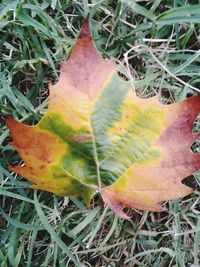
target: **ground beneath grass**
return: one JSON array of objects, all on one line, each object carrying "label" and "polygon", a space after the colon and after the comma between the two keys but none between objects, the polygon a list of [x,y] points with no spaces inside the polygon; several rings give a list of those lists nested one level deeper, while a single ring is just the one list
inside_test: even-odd
[{"label": "ground beneath grass", "polygon": [[[116,1],[96,0],[91,1],[83,0],[66,1],[62,0],[1,0],[0,8],[0,112],[30,125],[36,124],[47,110],[48,98],[48,83],[50,79],[54,84],[58,78],[60,61],[67,59],[78,35],[84,18],[89,14],[95,43],[103,58],[113,57],[120,76],[125,79],[133,79],[134,88],[140,97],[150,97],[158,93],[161,101],[166,104],[177,101],[181,101],[190,96],[200,94],[200,1],[165,1],[157,0],[153,1],[127,0]],[[142,212],[135,210],[127,211],[133,220],[127,221],[117,218],[107,207],[103,208],[102,202],[97,196],[87,209],[80,200],[57,197],[49,193],[27,189],[28,183],[25,179],[7,171],[6,166],[10,164],[18,165],[22,163],[19,156],[9,143],[9,133],[2,116],[0,120],[0,256],[0,267],[73,266],[112,267],[132,266],[150,267],[187,266],[195,267],[200,266],[200,196],[199,192],[200,180],[198,173],[183,182],[195,188],[194,193],[187,197],[167,203],[168,211],[160,213]],[[197,154],[200,149],[197,141],[192,147]],[[200,120],[194,124],[194,131],[200,130]]]}]

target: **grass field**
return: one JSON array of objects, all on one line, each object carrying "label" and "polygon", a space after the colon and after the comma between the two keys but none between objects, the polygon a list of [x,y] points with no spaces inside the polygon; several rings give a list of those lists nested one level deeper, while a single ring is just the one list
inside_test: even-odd
[{"label": "grass field", "polygon": [[[176,0],[172,1],[110,0],[76,0],[72,1],[60,0],[1,0],[0,5],[0,112],[30,125],[36,124],[47,110],[48,100],[48,83],[50,79],[54,84],[59,77],[59,61],[67,59],[78,35],[84,18],[89,14],[95,44],[104,58],[113,57],[122,76],[133,80],[133,85],[139,97],[149,97],[158,93],[163,103],[175,102],[200,93],[200,1]],[[17,153],[9,144],[9,133],[3,118],[0,119],[0,267],[41,267],[53,266],[58,267],[73,266],[120,267],[124,266],[159,267],[179,266],[200,267],[200,177],[197,173],[184,181],[195,189],[194,193],[184,198],[167,203],[168,211],[160,213],[142,212],[135,210],[127,211],[133,220],[127,221],[117,218],[107,207],[103,208],[102,202],[97,196],[91,204],[90,208],[86,208],[81,200],[58,197],[49,193],[27,189],[30,183],[21,177],[7,171],[6,166],[10,164],[18,165],[22,163]],[[193,131],[200,131],[200,121],[196,120]],[[200,150],[199,143],[197,141],[192,147],[197,154]]]}]

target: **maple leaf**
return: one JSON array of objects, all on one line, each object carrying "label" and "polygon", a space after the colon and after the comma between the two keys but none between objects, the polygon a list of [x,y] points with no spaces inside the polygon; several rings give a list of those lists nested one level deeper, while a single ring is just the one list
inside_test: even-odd
[{"label": "maple leaf", "polygon": [[8,167],[13,171],[34,183],[32,188],[44,190],[54,193],[60,196],[67,196],[82,197],[87,206],[96,192],[100,192],[103,199],[116,214],[123,218],[129,218],[123,211],[124,207],[136,208],[142,210],[161,211],[160,202],[184,196],[191,193],[192,189],[182,184],[182,179],[190,175],[200,167],[200,155],[191,153],[190,146],[196,140],[191,131],[199,111],[200,97],[196,96],[179,103],[168,105],[163,105],[158,102],[157,96],[150,99],[140,99],[134,94],[129,82],[125,82],[118,76],[113,63],[104,61],[97,52],[92,40],[87,19],[83,25],[81,32],[68,61],[62,64],[58,84],[49,86],[50,98],[48,111],[36,126],[27,126],[10,118],[6,120],[13,138],[12,145],[18,152],[24,162],[24,166]]}]

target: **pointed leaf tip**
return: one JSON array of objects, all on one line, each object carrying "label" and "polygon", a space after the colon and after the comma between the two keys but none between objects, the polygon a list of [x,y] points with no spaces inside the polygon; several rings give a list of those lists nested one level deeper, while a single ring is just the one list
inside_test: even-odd
[{"label": "pointed leaf tip", "polygon": [[91,31],[89,23],[89,19],[87,17],[84,21],[82,26],[81,29],[79,36],[79,38],[83,40],[84,38],[84,40],[87,39],[91,39]]}]

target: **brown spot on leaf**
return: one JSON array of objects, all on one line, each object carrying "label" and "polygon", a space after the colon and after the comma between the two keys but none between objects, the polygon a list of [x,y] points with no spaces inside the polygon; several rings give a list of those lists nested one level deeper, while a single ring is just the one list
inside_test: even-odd
[{"label": "brown spot on leaf", "polygon": [[67,137],[67,139],[75,142],[82,143],[87,142],[91,142],[92,141],[92,137],[88,135],[87,137],[87,135],[83,136],[85,135],[81,136],[75,135],[71,135]]}]

